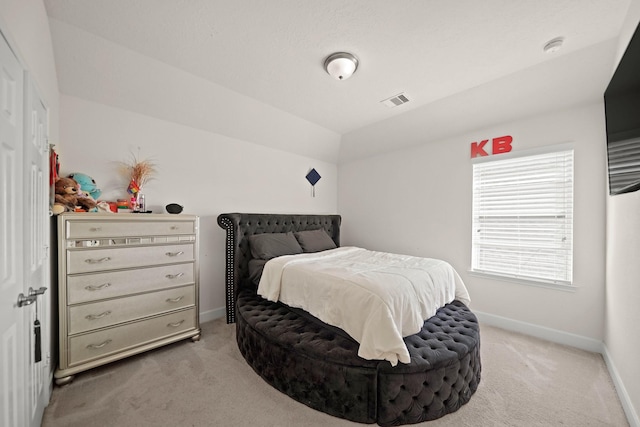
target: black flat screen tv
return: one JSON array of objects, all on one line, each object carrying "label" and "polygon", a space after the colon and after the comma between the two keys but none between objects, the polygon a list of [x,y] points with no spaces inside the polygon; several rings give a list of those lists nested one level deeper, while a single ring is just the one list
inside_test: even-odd
[{"label": "black flat screen tv", "polygon": [[604,94],[606,122],[609,190],[610,195],[622,194],[636,191],[640,189],[640,24],[634,34]]}]

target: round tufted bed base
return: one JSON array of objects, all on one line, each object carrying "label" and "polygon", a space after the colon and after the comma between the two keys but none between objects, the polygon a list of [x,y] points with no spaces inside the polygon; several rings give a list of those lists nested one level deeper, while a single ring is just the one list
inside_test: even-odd
[{"label": "round tufted bed base", "polygon": [[425,322],[420,333],[404,338],[412,361],[392,367],[388,361],[363,359],[358,356],[358,343],[341,330],[325,323],[303,311],[266,300],[259,296],[249,278],[248,267],[250,256],[248,236],[261,233],[276,233],[324,228],[339,247],[341,218],[337,215],[220,214],[218,224],[226,230],[226,273],[227,323],[236,322],[236,338],[240,352],[258,375],[275,388],[310,407],[341,418],[362,423],[377,423],[382,426],[409,424],[436,419],[455,411],[468,402],[478,386],[481,376],[480,335],[477,317],[462,303],[456,300],[439,309],[436,314]]},{"label": "round tufted bed base", "polygon": [[405,339],[411,356],[411,363],[393,366],[387,361],[365,360],[357,356],[358,344],[317,320],[313,321],[281,304],[268,301],[246,290],[239,295],[236,322],[236,335],[239,348],[249,365],[269,384],[293,398],[313,408],[341,418],[363,423],[377,423],[382,426],[409,424],[435,419],[455,411],[469,400],[477,388],[480,380],[479,328],[475,315],[462,303],[455,301],[440,309],[435,316],[426,321],[421,332]]}]

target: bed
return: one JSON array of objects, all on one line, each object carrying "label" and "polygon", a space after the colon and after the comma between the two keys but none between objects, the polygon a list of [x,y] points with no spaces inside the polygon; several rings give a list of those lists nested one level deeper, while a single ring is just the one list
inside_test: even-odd
[{"label": "bed", "polygon": [[334,416],[361,423],[376,423],[382,426],[409,424],[436,419],[455,411],[468,402],[480,383],[481,370],[479,325],[475,316],[464,303],[456,299],[437,309],[436,313],[424,322],[420,331],[403,339],[409,354],[409,362],[394,364],[387,360],[361,358],[358,354],[360,344],[343,330],[328,324],[304,310],[266,299],[258,294],[255,273],[249,269],[256,256],[249,242],[266,233],[279,234],[324,230],[336,246],[340,247],[341,216],[337,215],[301,215],[229,213],[218,216],[218,223],[226,232],[226,322],[236,324],[236,338],[239,349],[248,364],[270,385],[307,406]]}]

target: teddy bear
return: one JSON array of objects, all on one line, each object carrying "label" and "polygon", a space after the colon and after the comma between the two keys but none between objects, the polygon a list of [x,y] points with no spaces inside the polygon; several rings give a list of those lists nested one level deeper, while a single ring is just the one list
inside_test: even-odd
[{"label": "teddy bear", "polygon": [[80,186],[81,192],[86,193],[95,201],[99,201],[98,200],[101,194],[101,190],[97,188],[95,180],[91,177],[83,173],[74,172],[74,173],[68,175],[68,177],[74,179]]},{"label": "teddy bear", "polygon": [[68,211],[74,212],[80,209],[83,211],[88,211],[94,209],[97,204],[94,200],[89,197],[78,197],[80,190],[78,183],[73,178],[60,178],[54,183],[55,197],[55,202],[51,212],[56,215]]},{"label": "teddy bear", "polygon": [[52,210],[54,214],[57,214],[68,211],[74,211],[77,204],[77,184],[73,179],[67,178],[58,178],[54,184],[55,196],[55,202]]}]

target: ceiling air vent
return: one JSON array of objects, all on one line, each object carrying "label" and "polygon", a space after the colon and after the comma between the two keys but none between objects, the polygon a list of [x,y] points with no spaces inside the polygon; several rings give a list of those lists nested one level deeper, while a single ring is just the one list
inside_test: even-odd
[{"label": "ceiling air vent", "polygon": [[382,103],[388,107],[393,108],[391,107],[396,107],[406,103],[409,102],[409,98],[407,97],[406,93],[400,93],[382,101],[380,102]]}]

